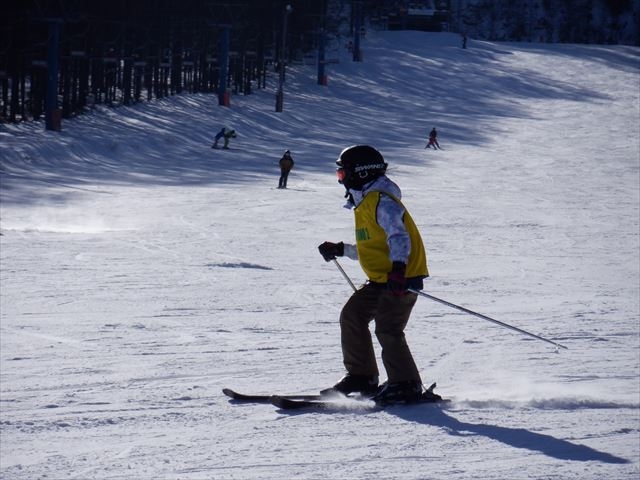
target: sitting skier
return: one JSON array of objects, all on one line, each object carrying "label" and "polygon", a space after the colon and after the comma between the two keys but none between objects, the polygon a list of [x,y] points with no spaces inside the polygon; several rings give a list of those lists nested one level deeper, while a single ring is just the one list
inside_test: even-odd
[{"label": "sitting skier", "polygon": [[228,150],[229,138],[236,138],[236,131],[227,127],[223,127],[216,135],[213,144],[211,148],[217,148],[218,142],[221,138],[224,138],[224,144],[223,148]]}]

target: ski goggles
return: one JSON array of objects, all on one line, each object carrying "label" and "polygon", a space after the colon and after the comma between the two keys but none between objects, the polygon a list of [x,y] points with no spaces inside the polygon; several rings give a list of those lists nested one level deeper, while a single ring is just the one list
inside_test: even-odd
[{"label": "ski goggles", "polygon": [[339,166],[336,170],[336,174],[339,183],[343,183],[343,182],[346,177],[346,172],[344,168],[340,167]]}]

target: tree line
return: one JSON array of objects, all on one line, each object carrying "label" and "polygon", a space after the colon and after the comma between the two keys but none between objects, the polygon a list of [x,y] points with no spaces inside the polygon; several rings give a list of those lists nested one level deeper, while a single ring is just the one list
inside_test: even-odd
[{"label": "tree line", "polygon": [[[128,104],[184,92],[217,92],[224,73],[225,83],[232,93],[250,95],[255,88],[265,88],[266,75],[282,53],[278,50],[283,29],[283,18],[287,2],[283,0],[94,0],[61,0],[55,1],[17,0],[4,7],[0,21],[0,121],[11,122],[41,118],[45,112],[52,48],[56,50],[58,66],[57,93],[59,104],[58,115],[65,118],[78,114],[95,104]],[[287,54],[310,48],[326,7],[326,1],[301,2],[291,11],[287,39]],[[227,42],[227,64],[221,70],[220,55],[223,40]]]},{"label": "tree line", "polygon": [[[40,118],[52,110],[46,99],[56,98],[56,114],[62,119],[77,115],[95,104],[118,105],[146,101],[184,92],[218,92],[224,87],[234,94],[250,95],[255,89],[265,88],[268,74],[277,69],[279,58],[294,59],[319,49],[320,37],[344,40],[345,26],[352,39],[356,28],[415,28],[455,32],[474,38],[502,41],[561,42],[640,45],[640,0],[249,0],[10,0],[3,3],[0,19],[0,122],[15,122]],[[416,21],[415,12],[432,12],[429,18]],[[54,52],[57,78],[50,79]]]},{"label": "tree line", "polygon": [[458,31],[466,33],[472,37],[495,41],[524,41],[558,43],[603,44],[615,44],[640,45],[640,0],[451,0],[451,12],[453,25]]}]

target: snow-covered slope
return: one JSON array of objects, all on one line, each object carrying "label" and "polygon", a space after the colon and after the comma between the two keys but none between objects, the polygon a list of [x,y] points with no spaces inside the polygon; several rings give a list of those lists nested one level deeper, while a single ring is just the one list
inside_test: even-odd
[{"label": "snow-covered slope", "polygon": [[[328,88],[316,85],[314,67],[296,66],[288,69],[284,113],[274,113],[274,78],[266,91],[232,98],[231,108],[218,107],[215,95],[177,96],[150,104],[99,110],[63,123],[62,133],[44,132],[42,124],[0,125],[1,193],[0,478],[220,479],[311,478],[483,479],[528,478],[633,479],[640,473],[639,48],[471,42],[463,51],[456,36],[415,32],[371,32],[363,43],[364,62],[330,65]],[[315,248],[324,240],[352,240],[352,213],[343,208],[343,190],[334,177],[334,162],[342,147],[367,142],[382,151],[426,242],[431,272],[427,292],[567,345],[565,351],[421,298],[406,332],[425,382],[438,381],[438,392],[454,400],[444,407],[418,406],[377,411],[287,414],[269,405],[234,405],[220,393],[223,386],[251,392],[314,392],[333,383],[343,374],[337,317],[351,290],[333,264],[324,262]],[[277,190],[277,159],[289,148],[297,162],[286,190]],[[228,151],[209,149],[214,133],[225,124],[239,133]],[[426,134],[435,125],[443,151],[424,150]],[[365,280],[357,264],[345,260],[340,263],[356,283]]]}]

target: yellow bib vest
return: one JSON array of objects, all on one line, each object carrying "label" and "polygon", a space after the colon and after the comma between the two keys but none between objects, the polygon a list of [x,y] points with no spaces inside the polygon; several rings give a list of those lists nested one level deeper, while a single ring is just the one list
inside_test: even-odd
[{"label": "yellow bib vest", "polygon": [[[387,283],[387,274],[392,267],[386,233],[378,223],[376,213],[380,198],[381,192],[375,191],[367,194],[362,201],[355,209],[356,246],[360,263],[370,281],[378,283]],[[424,246],[418,230],[406,208],[402,219],[410,238],[411,246],[405,276],[407,278],[428,276],[428,271]],[[388,196],[394,200],[404,207],[401,201],[393,196]]]}]

